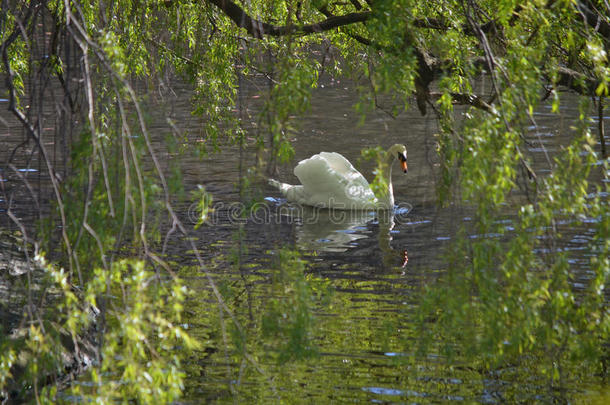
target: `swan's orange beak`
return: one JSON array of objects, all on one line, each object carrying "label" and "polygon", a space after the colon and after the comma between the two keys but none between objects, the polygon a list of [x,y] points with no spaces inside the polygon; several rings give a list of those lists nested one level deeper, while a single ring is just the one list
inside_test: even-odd
[{"label": "swan's orange beak", "polygon": [[401,168],[405,174],[406,172],[407,174],[408,168],[407,169],[407,164],[406,160],[401,160],[400,162]]}]

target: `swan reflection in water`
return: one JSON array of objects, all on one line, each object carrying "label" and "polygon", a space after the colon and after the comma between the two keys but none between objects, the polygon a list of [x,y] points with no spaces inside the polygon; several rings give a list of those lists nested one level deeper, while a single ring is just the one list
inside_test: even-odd
[{"label": "swan reflection in water", "polygon": [[396,223],[395,216],[405,217],[412,208],[406,204],[393,210],[380,210],[376,211],[358,210],[343,210],[323,209],[299,205],[289,204],[281,204],[278,208],[280,215],[296,223],[296,235],[297,243],[301,248],[331,252],[344,252],[351,248],[358,246],[365,248],[366,243],[357,243],[361,240],[373,237],[375,233],[371,226],[378,225],[379,229],[377,236],[378,240],[378,247],[382,255],[382,264],[386,269],[398,265],[405,266],[408,260],[406,250],[396,250],[391,246],[392,232]]},{"label": "swan reflection in water", "polygon": [[369,237],[372,232],[367,226],[368,223],[375,220],[375,212],[371,211],[355,211],[320,209],[304,206],[298,210],[299,218],[298,224],[296,228],[296,236],[298,245],[308,249],[318,249],[331,252],[343,252],[351,247],[358,246],[354,242],[361,239]]}]

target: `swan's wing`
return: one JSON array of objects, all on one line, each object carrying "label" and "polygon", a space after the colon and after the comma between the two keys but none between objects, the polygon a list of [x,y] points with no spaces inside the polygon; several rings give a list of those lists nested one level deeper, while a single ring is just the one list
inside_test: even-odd
[{"label": "swan's wing", "polygon": [[348,160],[338,153],[334,152],[323,152],[301,162],[294,168],[294,173],[300,180],[306,194],[310,196],[322,205],[326,205],[325,199],[333,199],[335,203],[343,203],[353,205],[353,203],[362,204],[369,204],[375,197],[366,179],[352,165]]}]

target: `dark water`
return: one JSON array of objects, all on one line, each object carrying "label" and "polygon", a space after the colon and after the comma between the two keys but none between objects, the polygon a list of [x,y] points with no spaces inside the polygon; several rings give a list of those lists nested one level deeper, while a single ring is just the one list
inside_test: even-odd
[{"label": "dark water", "polygon": [[[264,185],[256,189],[263,198],[254,216],[239,216],[243,205],[239,191],[241,155],[242,174],[255,160],[256,111],[261,104],[256,86],[244,88],[241,96],[246,116],[245,127],[251,134],[241,152],[238,146],[225,145],[220,152],[201,159],[193,156],[179,157],[187,192],[202,184],[213,196],[215,209],[208,223],[193,231],[193,238],[225,300],[246,335],[247,356],[235,354],[235,334],[226,314],[220,315],[206,275],[198,267],[192,250],[177,237],[168,239],[166,254],[193,292],[187,303],[184,322],[190,332],[204,343],[204,348],[183,360],[187,372],[185,403],[201,403],[207,401],[250,403],[322,403],[365,402],[382,403],[475,401],[484,403],[548,401],[544,393],[547,381],[523,380],[524,371],[507,368],[490,371],[477,370],[466,364],[450,363],[440,356],[417,354],[412,333],[418,294],[426,285],[431,285],[444,271],[443,248],[451,242],[462,224],[472,220],[468,209],[457,203],[439,208],[435,189],[439,162],[435,152],[436,121],[432,116],[422,117],[416,109],[406,111],[394,118],[383,112],[370,112],[362,124],[353,106],[359,99],[351,82],[328,81],[314,92],[310,113],[296,120],[298,131],[290,136],[296,155],[293,163],[280,165],[278,179],[290,183],[298,182],[291,170],[298,161],[322,151],[337,151],[357,166],[370,181],[372,162],[358,162],[362,148],[406,144],[408,151],[409,173],[394,170],[393,182],[397,211],[394,217],[373,212],[336,214],[287,205],[273,188]],[[276,352],[278,343],[263,336],[262,316],[274,302],[295,292],[277,288],[278,258],[281,248],[297,249],[305,263],[304,272],[308,281],[318,289],[321,298],[310,303],[315,324],[309,335],[318,355],[305,360],[279,363],[269,353]],[[149,127],[161,151],[164,137],[172,131],[164,119],[168,115],[193,142],[201,136],[201,120],[191,115],[190,93],[178,87],[155,100],[156,123]],[[543,109],[535,115],[536,122],[528,135],[537,173],[549,171],[551,156],[570,142],[569,120],[561,120]],[[566,250],[585,251],[593,231],[587,227],[569,230],[573,236]],[[562,112],[567,118],[578,115],[576,98],[564,94]],[[186,224],[194,224],[191,203],[177,202],[178,213]],[[584,286],[590,277],[586,267],[587,257],[575,255],[573,260],[584,263],[574,280]],[[582,395],[600,390],[598,381],[590,385],[567,388]],[[23,161],[20,170],[29,175],[42,169]],[[510,232],[512,214],[507,207],[505,225]],[[593,174],[594,179],[601,179],[601,173]]]},{"label": "dark water", "polygon": [[[187,360],[187,403],[211,400],[245,403],[287,402],[292,403],[366,402],[381,403],[473,401],[487,403],[510,401],[548,401],[547,381],[524,380],[525,370],[503,369],[486,372],[436,356],[417,356],[412,339],[412,315],[417,308],[417,292],[431,284],[446,270],[442,254],[462,224],[472,220],[468,209],[457,203],[441,208],[437,205],[436,182],[439,161],[435,151],[436,124],[433,117],[422,117],[416,109],[407,111],[394,118],[383,112],[370,112],[363,124],[352,106],[359,100],[350,83],[333,81],[315,91],[310,112],[298,121],[298,132],[290,136],[296,155],[293,163],[279,166],[279,180],[294,184],[298,181],[291,171],[298,161],[322,151],[339,151],[371,180],[372,163],[358,161],[363,148],[403,143],[408,148],[409,172],[405,175],[394,169],[393,182],[398,210],[393,217],[373,212],[335,213],[287,205],[271,186],[257,189],[264,198],[255,214],[245,219],[240,216],[238,147],[229,147],[202,160],[183,160],[187,189],[201,183],[213,194],[216,209],[208,223],[194,233],[199,251],[212,264],[208,270],[225,293],[227,303],[246,331],[250,361],[234,353],[232,343],[207,349]],[[284,296],[272,287],[275,273],[274,261],[283,246],[300,251],[310,280],[327,283],[330,298],[314,303],[315,328],[311,337],[320,354],[312,359],[278,364],[268,354],[278,348],[261,336],[261,317],[274,299]],[[549,172],[552,156],[571,141],[570,120],[563,120],[544,109],[538,112],[527,137],[537,173]],[[203,339],[219,339],[216,315],[210,317],[209,310],[216,307],[206,277],[199,271],[185,271],[182,275],[195,292],[188,305],[188,327],[193,334]],[[569,229],[573,236],[566,250],[585,250],[593,231],[586,228]],[[248,129],[255,134],[256,88],[245,88],[242,101],[251,108],[252,124]],[[575,287],[583,287],[590,278],[586,266],[588,257],[575,255],[573,260],[583,262],[582,270],[575,277]],[[578,114],[577,98],[564,94],[562,113],[569,118]],[[571,397],[599,391],[598,382],[589,386],[567,387]],[[244,146],[242,166],[254,163],[253,141]],[[178,264],[195,264],[184,252],[173,253]],[[507,208],[504,227],[510,233],[512,212]],[[196,137],[197,122],[193,117],[189,132]],[[186,204],[181,211],[186,221],[191,214]],[[592,175],[594,180],[602,177],[600,170]],[[494,236],[471,234],[471,238]]]}]

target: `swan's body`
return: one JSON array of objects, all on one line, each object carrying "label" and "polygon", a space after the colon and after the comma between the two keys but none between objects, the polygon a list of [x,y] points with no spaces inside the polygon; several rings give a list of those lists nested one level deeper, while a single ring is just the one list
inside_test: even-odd
[{"label": "swan's body", "polygon": [[380,196],[375,196],[368,182],[361,173],[357,171],[349,161],[340,154],[335,152],[322,152],[300,162],[294,169],[294,173],[300,181],[302,185],[291,185],[270,179],[269,183],[279,189],[288,201],[316,207],[352,210],[381,208],[386,209],[392,209],[394,205],[393,189],[391,180],[392,164],[395,159],[399,159],[405,174],[407,170],[406,161],[406,149],[404,145],[394,145],[386,153],[386,164],[384,168],[384,174],[388,190]]}]

